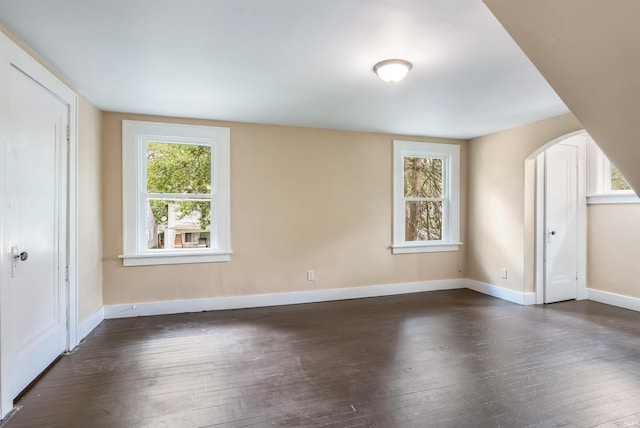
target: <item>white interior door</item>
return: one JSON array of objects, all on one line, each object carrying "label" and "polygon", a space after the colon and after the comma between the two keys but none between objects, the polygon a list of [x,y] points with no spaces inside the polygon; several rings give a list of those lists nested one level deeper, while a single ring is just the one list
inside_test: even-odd
[{"label": "white interior door", "polygon": [[12,400],[18,394],[65,350],[67,341],[66,274],[66,231],[67,129],[69,117],[68,106],[34,80],[14,67],[9,65],[9,133],[4,151],[4,193],[2,223],[4,252],[10,253],[1,269],[5,272],[2,278],[8,282],[9,314],[3,314],[3,322],[8,321],[8,337],[3,337],[3,346],[8,346],[7,361],[3,361],[4,373],[8,374],[8,393]]},{"label": "white interior door", "polygon": [[544,302],[549,303],[577,298],[578,284],[578,171],[578,147],[574,145],[557,144],[545,152],[545,271]]}]

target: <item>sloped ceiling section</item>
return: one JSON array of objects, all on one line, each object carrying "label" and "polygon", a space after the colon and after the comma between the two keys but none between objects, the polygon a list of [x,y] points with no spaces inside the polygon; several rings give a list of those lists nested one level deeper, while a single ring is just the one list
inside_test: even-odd
[{"label": "sloped ceiling section", "polygon": [[636,191],[640,191],[640,1],[636,0],[483,0],[488,7],[583,125]]}]

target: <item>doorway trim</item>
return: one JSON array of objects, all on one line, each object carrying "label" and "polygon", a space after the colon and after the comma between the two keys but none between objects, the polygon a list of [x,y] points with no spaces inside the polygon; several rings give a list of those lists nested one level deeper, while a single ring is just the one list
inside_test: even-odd
[{"label": "doorway trim", "polygon": [[[545,187],[545,153],[550,147],[586,133],[584,129],[559,137],[547,143],[538,151],[534,153],[536,163],[535,186],[535,278],[536,304],[544,304],[545,270],[545,199],[546,194]],[[577,242],[578,262],[578,275],[576,300],[583,300],[587,298],[586,275],[587,215],[586,192],[586,144],[578,142],[578,189],[577,194],[578,204],[577,208],[578,234]]]},{"label": "doorway trim", "polygon": [[[7,72],[10,66],[16,68],[57,97],[67,105],[68,111],[67,178],[67,212],[66,261],[67,270],[66,293],[66,328],[67,332],[66,351],[73,350],[78,344],[78,305],[77,226],[77,131],[78,98],[77,94],[25,51],[5,33],[0,30],[0,76]],[[9,351],[2,333],[5,328],[3,324],[6,320],[5,316],[0,313],[0,418],[4,418],[13,409],[13,397],[8,396],[8,373],[12,370],[7,365],[7,356]],[[7,294],[7,284],[0,281],[0,297]],[[0,101],[0,113],[6,112],[9,107],[7,102]],[[8,251],[4,247],[0,251],[0,257],[7,257]],[[5,95],[6,88],[0,85],[0,94]],[[9,99],[4,95],[1,99]]]}]

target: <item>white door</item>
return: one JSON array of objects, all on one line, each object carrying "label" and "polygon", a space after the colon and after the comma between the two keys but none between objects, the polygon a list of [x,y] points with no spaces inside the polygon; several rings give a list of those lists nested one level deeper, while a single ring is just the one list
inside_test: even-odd
[{"label": "white door", "polygon": [[545,272],[544,302],[549,303],[577,298],[578,278],[578,147],[574,145],[557,144],[545,152]]},{"label": "white door", "polygon": [[4,148],[4,197],[2,203],[3,251],[10,254],[2,268],[7,274],[1,278],[8,281],[9,314],[3,314],[3,320],[9,320],[8,338],[3,338],[3,346],[8,346],[7,358],[8,390],[11,400],[18,394],[65,350],[67,338],[66,311],[66,199],[68,106],[35,81],[14,67],[8,66],[10,115],[8,143]]}]

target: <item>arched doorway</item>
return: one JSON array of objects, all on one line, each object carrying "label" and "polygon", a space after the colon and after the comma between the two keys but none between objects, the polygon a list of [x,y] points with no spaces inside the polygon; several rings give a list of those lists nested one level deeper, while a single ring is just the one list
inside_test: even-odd
[{"label": "arched doorway", "polygon": [[565,135],[548,142],[529,156],[525,163],[525,255],[527,259],[525,265],[525,282],[535,285],[537,304],[573,299],[586,299],[586,141],[589,135],[583,130]]}]

